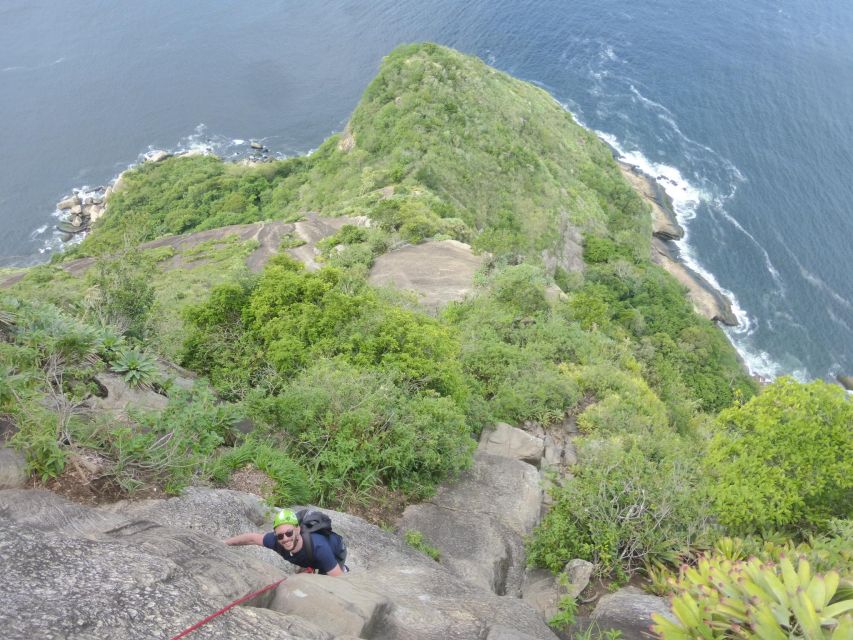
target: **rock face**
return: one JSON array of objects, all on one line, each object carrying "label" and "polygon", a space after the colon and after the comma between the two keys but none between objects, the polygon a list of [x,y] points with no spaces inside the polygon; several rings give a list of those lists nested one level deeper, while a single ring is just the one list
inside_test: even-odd
[{"label": "rock face", "polygon": [[271,551],[258,547],[226,547],[220,540],[240,532],[262,530],[270,526],[268,510],[257,497],[233,491],[190,489],[180,498],[116,504],[100,509],[77,506],[47,491],[0,490],[0,551],[5,575],[0,583],[0,628],[4,639],[15,640],[37,637],[82,640],[125,638],[132,640],[171,637],[246,594],[288,576],[287,582],[242,606],[235,607],[193,633],[198,638],[305,638],[324,640],[351,638],[415,639],[528,638],[555,639],[537,612],[520,600],[502,598],[457,578],[452,572],[405,545],[399,538],[353,516],[330,512],[336,529],[348,540],[350,573],[340,578],[292,574],[293,568]]},{"label": "rock face", "polygon": [[634,587],[625,587],[611,594],[603,596],[599,601],[592,615],[592,619],[601,630],[614,629],[621,631],[623,640],[645,640],[650,637],[649,628],[652,624],[651,613],[657,613],[672,616],[664,599],[644,592]]},{"label": "rock face", "polygon": [[524,461],[538,467],[544,452],[544,440],[505,423],[497,423],[493,429],[483,433],[479,446],[479,450],[485,453]]},{"label": "rock face", "polygon": [[651,207],[652,215],[653,235],[663,239],[673,240],[684,237],[684,230],[678,223],[673,207],[672,200],[653,178],[645,174],[636,167],[619,161],[619,165],[623,175],[631,185]]},{"label": "rock face", "polygon": [[389,286],[414,292],[422,304],[429,309],[437,310],[451,301],[461,300],[473,290],[473,278],[483,261],[482,257],[474,255],[468,245],[454,240],[424,242],[418,245],[409,245],[378,257],[369,275],[369,282],[376,286]]},{"label": "rock face", "polygon": [[129,407],[151,410],[164,410],[168,404],[168,398],[153,391],[130,387],[121,376],[112,373],[104,372],[95,376],[96,381],[106,390],[107,394],[105,398],[96,397],[91,400],[94,407],[104,411],[123,412]]},{"label": "rock face", "polygon": [[427,542],[441,551],[441,563],[459,577],[475,585],[501,595],[520,596],[525,564],[523,540],[538,522],[542,501],[541,477],[537,469],[516,456],[528,457],[537,461],[541,458],[543,446],[541,440],[505,424],[484,435],[472,469],[462,475],[457,482],[442,487],[430,502],[408,506],[399,523],[400,531],[414,530],[422,533]]}]

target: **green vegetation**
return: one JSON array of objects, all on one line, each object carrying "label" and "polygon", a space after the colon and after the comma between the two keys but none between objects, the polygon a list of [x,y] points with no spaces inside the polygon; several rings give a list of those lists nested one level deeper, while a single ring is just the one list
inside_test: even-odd
[{"label": "green vegetation", "polygon": [[[822,383],[800,384],[785,378],[759,392],[719,329],[694,313],[679,283],[649,261],[650,211],[622,178],[609,150],[544,92],[443,47],[427,44],[400,47],[388,56],[342,134],[331,137],[309,156],[252,167],[230,165],[211,157],[174,158],[128,171],[90,237],[52,264],[34,268],[0,300],[0,413],[18,427],[13,442],[24,451],[33,474],[55,478],[77,455],[98,459],[99,480],[127,491],[152,484],[174,493],[193,483],[224,484],[237,469],[251,467],[271,478],[273,503],[372,506],[393,491],[405,500],[420,499],[470,463],[476,435],[496,419],[518,424],[531,420],[555,431],[572,422],[579,430],[574,476],[553,488],[553,507],[529,541],[529,561],[558,571],[574,556],[596,561],[599,573],[622,581],[641,570],[662,593],[674,568],[712,547],[735,563],[750,553],[782,566],[782,556],[804,555],[823,574],[851,575],[851,402],[842,392]],[[428,317],[407,296],[370,287],[365,279],[375,258],[402,243],[454,237],[487,252],[475,295]],[[173,234],[270,219],[295,221],[306,212],[370,217],[370,228],[348,226],[317,244],[323,268],[312,273],[280,254],[259,273],[249,273],[245,259],[258,245],[234,235],[192,246],[189,240],[146,250],[140,243]],[[166,410],[114,417],[82,412],[83,401],[102,391],[95,377],[108,371],[170,399]],[[158,356],[178,361],[201,377],[193,391],[181,391],[153,367]],[[708,635],[735,624],[721,598]],[[798,634],[813,622],[794,610],[782,633]],[[581,237],[585,271],[570,269]],[[764,617],[764,602],[743,604]],[[94,257],[71,268],[70,257]]]},{"label": "green vegetation", "polygon": [[428,556],[437,562],[440,561],[440,551],[426,542],[422,533],[415,530],[406,530],[404,536],[406,543],[415,549]]},{"label": "green vegetation", "polygon": [[849,517],[853,511],[853,441],[851,437],[853,406],[842,389],[819,381],[804,385],[783,377],[745,405],[731,408],[721,412],[717,419],[719,430],[711,442],[706,465],[713,482],[713,497],[721,522],[735,532],[749,533],[768,528],[787,530],[819,528],[832,517]]},{"label": "green vegetation", "polygon": [[653,614],[655,632],[665,640],[686,640],[694,638],[721,639],[735,637],[783,640],[793,638],[839,640],[853,635],[853,585],[840,585],[840,576],[834,570],[822,575],[814,574],[807,560],[801,557],[796,564],[784,557],[777,565],[764,563],[756,558],[745,561],[735,561],[713,556],[701,558],[695,567],[686,567],[675,585],[676,594],[671,604],[678,622],[673,622],[658,614]]}]

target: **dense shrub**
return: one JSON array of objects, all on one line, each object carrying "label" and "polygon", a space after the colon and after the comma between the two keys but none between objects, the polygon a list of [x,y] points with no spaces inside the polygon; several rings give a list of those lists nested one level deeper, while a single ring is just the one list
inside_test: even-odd
[{"label": "dense shrub", "polygon": [[405,388],[398,386],[388,373],[357,368],[339,359],[318,361],[294,380],[276,396],[256,399],[251,404],[250,412],[308,472],[315,500],[326,503],[339,501],[347,495],[365,494],[376,485],[382,484],[412,496],[427,496],[442,479],[467,465],[474,446],[464,415],[453,401],[430,394],[409,394]]},{"label": "dense shrub", "polygon": [[712,487],[715,507],[721,522],[734,531],[748,533],[767,527],[784,529],[821,527],[830,517],[850,518],[853,510],[853,406],[841,388],[818,381],[803,385],[789,378],[781,378],[763,390],[761,394],[742,406],[734,407],[720,413],[718,420],[719,431],[710,444],[706,467],[714,480]]},{"label": "dense shrub", "polygon": [[577,454],[582,463],[575,470],[575,476],[554,492],[555,503],[535,532],[528,548],[529,562],[559,572],[571,558],[582,558],[596,562],[601,573],[630,574],[646,562],[675,560],[677,555],[703,539],[707,532],[708,510],[704,496],[698,455],[680,444],[676,435],[672,440],[655,442],[658,455],[654,459],[634,438],[583,439]]}]

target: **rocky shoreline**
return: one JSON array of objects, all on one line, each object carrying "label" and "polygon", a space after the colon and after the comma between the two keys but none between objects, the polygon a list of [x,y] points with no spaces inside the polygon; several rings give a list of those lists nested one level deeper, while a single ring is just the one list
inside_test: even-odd
[{"label": "rocky shoreline", "polygon": [[684,230],[678,222],[671,199],[654,178],[644,173],[637,167],[616,159],[625,178],[650,206],[652,214],[653,231],[652,260],[661,266],[687,288],[689,297],[697,313],[711,320],[729,326],[737,326],[739,323],[732,309],[731,301],[704,278],[684,264],[680,259],[679,250],[675,241],[684,237]]},{"label": "rocky shoreline", "polygon": [[[61,234],[61,239],[65,242],[70,241],[78,234],[88,232],[92,224],[102,217],[106,211],[109,194],[122,190],[123,184],[123,175],[138,165],[133,165],[120,174],[107,186],[74,188],[70,194],[62,198],[56,206],[62,217],[55,225]],[[157,163],[172,157],[185,157],[199,155],[214,155],[210,148],[196,148],[174,154],[164,150],[152,150],[142,156],[142,163]],[[251,141],[249,145],[250,153],[238,163],[248,165],[271,162],[276,159],[267,147],[256,141]]]}]

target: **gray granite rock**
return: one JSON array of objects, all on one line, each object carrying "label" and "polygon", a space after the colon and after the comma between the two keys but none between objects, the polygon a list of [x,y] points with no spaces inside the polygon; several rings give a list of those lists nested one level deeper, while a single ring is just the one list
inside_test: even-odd
[{"label": "gray granite rock", "polygon": [[543,439],[530,434],[523,430],[504,423],[498,423],[491,429],[483,432],[479,445],[479,450],[485,453],[521,460],[538,467],[544,452],[544,444]]},{"label": "gray granite rock", "polygon": [[603,596],[599,601],[591,617],[592,621],[602,630],[615,629],[621,631],[623,640],[644,640],[653,636],[649,631],[652,624],[651,613],[658,613],[671,616],[669,607],[663,598],[649,594],[635,587],[625,587],[613,593]]},{"label": "gray granite rock", "polygon": [[26,461],[24,455],[20,452],[14,449],[0,446],[0,490],[7,489],[14,489],[23,488],[29,479],[29,475],[26,471]]}]

